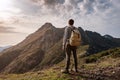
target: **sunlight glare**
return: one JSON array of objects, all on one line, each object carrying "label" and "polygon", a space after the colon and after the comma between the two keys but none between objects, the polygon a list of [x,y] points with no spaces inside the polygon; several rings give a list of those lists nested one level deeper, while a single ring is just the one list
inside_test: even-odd
[{"label": "sunlight glare", "polygon": [[5,19],[7,19],[11,17],[12,15],[10,11],[12,10],[13,6],[13,0],[0,0],[0,18]]},{"label": "sunlight glare", "polygon": [[2,11],[6,10],[10,7],[12,6],[12,0],[0,0],[0,11]]}]

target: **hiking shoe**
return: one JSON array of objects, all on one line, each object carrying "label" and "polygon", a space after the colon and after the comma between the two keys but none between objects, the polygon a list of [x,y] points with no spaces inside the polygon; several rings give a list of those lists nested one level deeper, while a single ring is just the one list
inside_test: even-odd
[{"label": "hiking shoe", "polygon": [[79,72],[78,69],[74,69],[74,72],[78,73]]},{"label": "hiking shoe", "polygon": [[74,70],[72,69],[69,70],[72,72],[74,72]]},{"label": "hiking shoe", "polygon": [[69,71],[65,69],[63,70],[61,70],[61,72],[66,74],[70,72]]},{"label": "hiking shoe", "polygon": [[79,73],[79,71],[77,70],[74,71],[77,73]]},{"label": "hiking shoe", "polygon": [[80,71],[76,70],[74,71],[77,73]]}]

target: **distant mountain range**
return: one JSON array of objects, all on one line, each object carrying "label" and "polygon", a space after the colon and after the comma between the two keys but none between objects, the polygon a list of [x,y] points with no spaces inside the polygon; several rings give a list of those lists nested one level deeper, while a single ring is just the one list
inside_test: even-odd
[{"label": "distant mountain range", "polygon": [[3,50],[8,48],[12,46],[6,46],[4,47],[0,47],[0,52],[4,51]]},{"label": "distant mountain range", "polygon": [[0,47],[0,53],[3,49],[4,51],[3,47]]},{"label": "distant mountain range", "polygon": [[[11,73],[23,73],[32,70],[39,70],[45,67],[48,67],[58,63],[62,61],[65,57],[64,51],[62,49],[62,41],[64,30],[66,28],[58,28],[54,27],[51,23],[45,23],[42,27],[35,32],[31,34],[24,40],[20,43],[5,50],[1,52],[3,54],[0,54],[0,72]],[[87,49],[87,54],[92,54],[112,48],[119,47],[120,47],[120,39],[118,38],[114,38],[109,35],[101,36],[99,33],[90,31],[85,31],[80,27],[78,28],[81,33],[83,43],[82,44],[80,48],[84,45],[89,45],[89,47]]]}]

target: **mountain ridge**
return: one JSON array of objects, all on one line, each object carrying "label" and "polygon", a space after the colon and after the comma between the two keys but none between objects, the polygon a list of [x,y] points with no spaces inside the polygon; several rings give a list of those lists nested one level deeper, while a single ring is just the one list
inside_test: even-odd
[{"label": "mountain ridge", "polygon": [[[64,30],[66,28],[58,28],[54,27],[51,23],[46,23],[42,26],[36,31],[28,36],[28,37],[18,44],[14,46],[9,48],[9,49],[4,50],[0,56],[0,64],[1,62],[0,68],[0,72],[7,73],[22,73],[27,72],[31,70],[40,70],[46,66],[51,66],[55,64],[57,64],[63,60],[64,60],[65,56],[65,55],[62,49],[62,41]],[[118,47],[119,47],[120,40],[114,38],[110,40],[105,38],[98,33],[96,32],[89,31],[85,31],[80,27],[78,28],[81,33],[83,44],[81,45],[89,45],[89,46],[86,50],[89,56],[89,54],[91,54],[106,50],[111,48]],[[82,52],[80,51],[79,51],[80,53]]]}]

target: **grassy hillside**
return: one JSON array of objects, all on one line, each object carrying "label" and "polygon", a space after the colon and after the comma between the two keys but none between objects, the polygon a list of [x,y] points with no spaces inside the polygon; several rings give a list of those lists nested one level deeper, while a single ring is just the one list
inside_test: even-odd
[{"label": "grassy hillside", "polygon": [[0,75],[0,80],[80,80],[84,78],[80,76],[76,76],[80,74],[73,75],[71,74],[62,74],[60,71],[61,68],[59,67],[52,67],[52,68],[40,71],[34,72],[29,72],[22,74],[12,74]]},{"label": "grassy hillside", "polygon": [[[88,46],[84,46],[79,48],[80,49],[78,53],[79,63],[78,61],[79,65],[79,73],[76,73],[73,71],[72,70],[70,74],[63,74],[59,71],[64,68],[64,59],[61,63],[57,64],[50,68],[49,67],[40,71],[33,72],[29,72],[22,74],[0,74],[0,80],[119,80],[119,74],[120,68],[119,70],[120,64],[120,50],[119,46],[118,48],[111,49],[104,51],[98,53],[93,55],[87,56],[82,56],[82,53],[84,53],[84,50],[88,48]],[[71,59],[71,63],[73,62],[72,57]],[[74,64],[70,64],[73,65],[74,65]],[[71,67],[73,67],[72,65]]]},{"label": "grassy hillside", "polygon": [[[79,67],[84,68],[85,67],[89,67],[89,69],[92,65],[95,70],[94,66],[95,67],[105,67],[119,65],[120,63],[120,58],[119,60],[120,56],[120,47],[117,48],[115,48],[100,52],[89,56],[85,55],[87,56],[82,56],[82,53],[78,52],[79,54],[78,53],[79,61]],[[83,46],[85,47],[79,48],[82,49],[84,52],[84,48],[85,50],[87,46]]]}]

